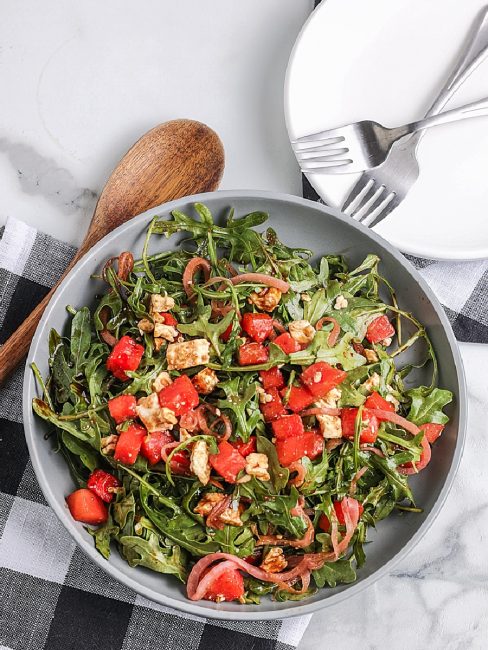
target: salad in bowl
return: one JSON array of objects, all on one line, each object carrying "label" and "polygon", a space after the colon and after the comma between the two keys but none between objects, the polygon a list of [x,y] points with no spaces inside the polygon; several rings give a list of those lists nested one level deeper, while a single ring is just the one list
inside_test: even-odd
[{"label": "salad in bowl", "polygon": [[[87,526],[97,550],[106,558],[116,549],[129,565],[171,575],[186,585],[187,598],[256,604],[264,595],[278,601],[306,599],[320,589],[354,581],[366,559],[365,546],[369,528],[399,512],[414,518],[423,505],[417,502],[409,479],[428,467],[436,442],[448,420],[443,408],[453,399],[451,391],[439,387],[436,355],[423,324],[399,307],[393,286],[381,274],[381,259],[370,253],[358,267],[350,269],[345,258],[332,252],[312,263],[312,251],[283,244],[274,229],[262,227],[268,216],[262,211],[236,217],[231,209],[223,226],[215,222],[207,206],[196,203],[196,219],[174,209],[171,219],[152,219],[139,260],[131,250],[107,261],[100,273],[107,287],[95,308],[68,306],[72,324],[66,336],[52,329],[49,336],[49,375],[45,379],[33,363],[41,395],[33,400],[34,413],[48,423],[58,451],[65,459],[74,480],[73,492],[64,496],[72,517]],[[401,359],[412,346],[421,346],[432,375],[429,385],[406,384],[414,365]],[[176,250],[148,253],[151,239],[180,233],[186,235]]]}]

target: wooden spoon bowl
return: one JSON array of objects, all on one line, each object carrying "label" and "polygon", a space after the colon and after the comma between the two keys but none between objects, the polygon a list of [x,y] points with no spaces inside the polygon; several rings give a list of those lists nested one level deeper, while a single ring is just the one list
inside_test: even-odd
[{"label": "wooden spoon bowl", "polygon": [[221,180],[224,168],[224,151],[222,143],[216,133],[205,124],[192,120],[180,119],[164,123],[152,129],[136,142],[121,160],[108,180],[99,198],[87,233],[77,253],[59,281],[43,299],[0,349],[0,385],[4,381],[26,355],[36,328],[54,291],[68,272],[88,250],[107,234],[133,217],[166,202],[189,195],[216,190]]}]

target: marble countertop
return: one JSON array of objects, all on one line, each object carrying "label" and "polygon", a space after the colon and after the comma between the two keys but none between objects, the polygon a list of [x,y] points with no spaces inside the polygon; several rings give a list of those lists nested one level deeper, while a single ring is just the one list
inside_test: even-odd
[{"label": "marble countertop", "polygon": [[[180,116],[205,121],[219,133],[226,147],[226,169],[221,187],[279,190],[293,194],[300,193],[300,177],[286,137],[282,106],[282,83],[290,49],[312,6],[312,0],[247,0],[241,3],[218,0],[207,3],[195,0],[173,3],[150,0],[63,1],[51,0],[27,0],[4,7],[0,24],[0,76],[2,92],[0,107],[0,226],[10,214],[75,245],[81,242],[98,194],[115,163],[138,137],[157,123]],[[488,472],[485,417],[488,406],[488,347],[463,344],[461,348],[468,380],[470,408],[467,444],[460,470],[443,510],[426,536],[396,570],[356,597],[314,615],[299,650],[329,647],[352,650],[393,648],[410,650],[484,648],[488,646],[488,563],[484,546],[488,538]]]}]

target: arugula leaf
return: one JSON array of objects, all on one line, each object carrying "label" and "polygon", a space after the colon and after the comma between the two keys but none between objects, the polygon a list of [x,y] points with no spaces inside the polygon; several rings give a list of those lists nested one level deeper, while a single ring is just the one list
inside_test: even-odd
[{"label": "arugula leaf", "polygon": [[96,529],[88,527],[84,529],[94,538],[95,546],[96,548],[105,559],[109,559],[110,555],[110,546],[112,539],[115,539],[119,533],[119,527],[114,524],[110,515],[108,521],[102,526]]},{"label": "arugula leaf", "polygon": [[304,317],[304,310],[300,303],[300,295],[292,291],[288,291],[288,292],[282,300],[285,307],[288,313],[292,320],[302,320]]},{"label": "arugula leaf", "polygon": [[91,340],[91,317],[88,307],[82,307],[75,315],[72,320],[71,328],[70,345],[71,359],[74,369],[74,376],[79,374],[86,362],[86,357],[90,348]]},{"label": "arugula leaf", "polygon": [[264,453],[268,456],[269,466],[268,470],[271,478],[271,482],[274,488],[277,493],[284,489],[289,479],[289,470],[280,465],[277,454],[275,445],[270,440],[263,436],[258,434],[257,436],[257,448],[259,453]]},{"label": "arugula leaf", "polygon": [[[113,291],[104,295],[99,303],[97,308],[94,313],[93,319],[96,331],[99,332],[106,328],[113,332],[115,331],[116,319],[120,317],[123,306],[122,300],[118,292]],[[100,313],[105,309],[112,313],[112,315],[105,326],[101,319]]]},{"label": "arugula leaf", "polygon": [[88,442],[95,446],[96,438],[96,431],[90,422],[83,422],[83,429],[74,422],[68,420],[64,420],[49,408],[45,402],[36,398],[33,401],[33,410],[38,416],[56,426],[57,428],[67,432],[83,441]]},{"label": "arugula leaf", "polygon": [[224,333],[235,317],[235,311],[231,310],[224,318],[217,323],[210,323],[209,320],[211,316],[211,306],[209,305],[199,311],[196,319],[192,322],[188,324],[178,324],[177,329],[181,332],[190,336],[203,337],[210,341],[218,357],[221,357],[219,337]]},{"label": "arugula leaf", "polygon": [[293,593],[288,591],[284,589],[277,589],[274,595],[274,599],[278,602],[293,601],[299,601],[308,598],[316,593],[318,590],[311,587],[304,592],[300,593]]},{"label": "arugula leaf", "polygon": [[211,539],[203,526],[190,517],[185,513],[181,512],[175,515],[173,511],[166,513],[162,509],[158,508],[154,502],[154,496],[142,482],[140,488],[140,498],[142,506],[147,516],[151,521],[161,532],[166,537],[176,544],[192,553],[193,555],[202,556],[219,551],[219,545]]},{"label": "arugula leaf", "polygon": [[423,385],[419,387],[409,390],[407,394],[412,400],[411,407],[407,418],[419,426],[428,423],[446,424],[450,418],[441,410],[452,401],[453,395],[451,391],[443,389],[435,388],[431,390]]},{"label": "arugula leaf", "polygon": [[322,459],[319,462],[314,464],[309,458],[305,457],[302,458],[301,462],[306,471],[304,481],[300,488],[300,492],[305,495],[314,494],[319,486],[325,482],[329,467],[329,457],[327,453],[323,453]]},{"label": "arugula leaf", "polygon": [[225,392],[226,400],[220,399],[217,402],[217,407],[223,410],[229,410],[234,414],[235,422],[235,434],[241,438],[244,442],[248,441],[258,422],[262,420],[262,416],[257,403],[257,384],[252,377],[245,377],[235,377],[225,382],[220,382],[219,387]]},{"label": "arugula leaf", "polygon": [[89,351],[87,360],[84,368],[84,372],[88,385],[88,390],[90,397],[90,402],[93,407],[103,402],[103,383],[108,374],[105,361],[107,354],[107,346],[100,343],[93,344]]},{"label": "arugula leaf", "polygon": [[58,403],[62,404],[71,400],[71,386],[74,376],[73,370],[69,367],[67,359],[67,348],[62,343],[57,346],[50,362],[52,380],[55,392],[55,398]]},{"label": "arugula leaf", "polygon": [[326,584],[330,587],[334,588],[339,584],[348,584],[354,582],[356,579],[356,572],[352,564],[352,558],[347,560],[343,559],[338,560],[332,563],[326,563],[319,569],[312,571],[312,575],[317,586],[317,587],[322,588]]},{"label": "arugula leaf", "polygon": [[333,348],[328,345],[328,331],[320,331],[316,333],[313,341],[305,350],[292,353],[288,357],[293,364],[308,365],[317,361],[325,361],[332,365],[340,365],[347,371],[360,367],[366,363],[366,359],[355,351],[351,344],[353,337],[351,334],[345,334]]},{"label": "arugula leaf", "polygon": [[66,431],[62,431],[61,436],[62,441],[67,450],[73,454],[79,457],[83,465],[88,469],[92,471],[98,467],[100,462],[98,458],[98,454],[94,451],[92,447],[85,444],[71,435]]},{"label": "arugula leaf", "polygon": [[159,537],[156,533],[149,531],[147,539],[136,536],[121,536],[118,540],[121,546],[122,553],[131,567],[143,566],[159,573],[170,574],[176,575],[182,582],[186,582],[187,572],[183,562],[183,558],[180,547],[176,545],[169,548],[165,548],[160,545]]},{"label": "arugula leaf", "polygon": [[293,537],[298,539],[303,537],[306,531],[306,525],[302,517],[292,515],[291,510],[297,506],[299,495],[295,487],[292,487],[289,496],[285,495],[277,495],[259,503],[262,513],[261,517],[265,517],[268,521],[274,525],[283,528],[290,533]]},{"label": "arugula leaf", "polygon": [[215,531],[213,537],[214,541],[219,544],[221,551],[243,558],[247,557],[253,553],[255,545],[254,537],[250,528],[246,527],[243,528],[229,525],[225,525],[222,530]]},{"label": "arugula leaf", "polygon": [[112,512],[114,521],[116,522],[121,530],[122,534],[132,534],[135,517],[136,505],[135,498],[133,492],[130,493],[117,499],[112,506]]}]

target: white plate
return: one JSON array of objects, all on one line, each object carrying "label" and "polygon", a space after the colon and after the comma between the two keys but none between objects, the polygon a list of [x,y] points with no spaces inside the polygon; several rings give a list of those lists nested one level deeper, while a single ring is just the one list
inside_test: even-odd
[{"label": "white plate", "polygon": [[[285,113],[290,138],[363,119],[374,119],[387,126],[395,126],[423,117],[448,76],[476,16],[488,0],[332,0],[323,0],[302,29],[290,58],[285,85]],[[391,215],[374,229],[401,250],[413,255],[438,259],[476,259],[488,257],[488,116],[432,129],[423,138],[418,153],[421,175],[405,200]],[[360,175],[338,176],[310,174],[310,182],[327,203],[339,207]],[[475,72],[449,103],[450,108],[488,96],[488,59]]]}]

